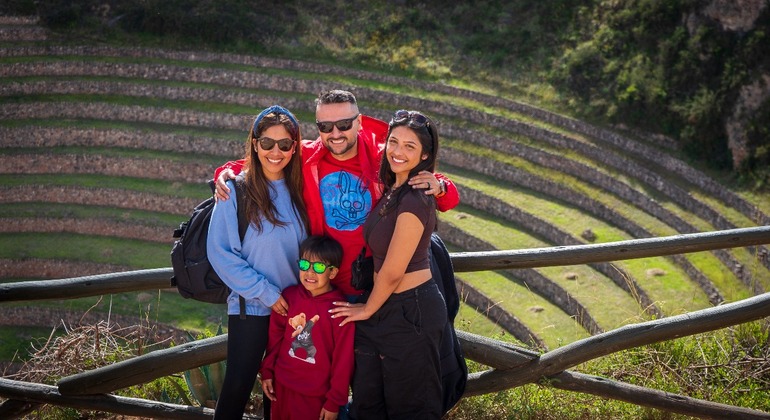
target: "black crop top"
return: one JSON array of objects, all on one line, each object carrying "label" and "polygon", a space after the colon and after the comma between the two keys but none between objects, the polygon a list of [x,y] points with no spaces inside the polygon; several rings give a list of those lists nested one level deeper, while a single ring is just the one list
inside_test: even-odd
[{"label": "black crop top", "polygon": [[434,198],[424,194],[424,190],[415,190],[406,184],[407,190],[402,192],[396,191],[393,196],[393,200],[399,199],[398,206],[381,216],[379,211],[388,204],[387,195],[381,199],[368,216],[363,229],[365,237],[372,252],[375,272],[379,271],[383,263],[395,229],[396,220],[401,213],[412,213],[420,220],[425,227],[415,252],[407,266],[406,273],[430,268],[429,254],[430,238],[436,226],[436,207]]}]

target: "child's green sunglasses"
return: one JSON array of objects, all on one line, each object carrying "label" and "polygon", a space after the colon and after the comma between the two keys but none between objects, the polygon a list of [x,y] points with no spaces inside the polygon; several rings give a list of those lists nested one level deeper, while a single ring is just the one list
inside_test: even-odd
[{"label": "child's green sunglasses", "polygon": [[298,259],[298,266],[300,270],[305,271],[309,270],[312,266],[313,271],[318,274],[322,274],[329,268],[333,268],[333,265],[328,265],[323,262],[311,262],[305,259]]}]

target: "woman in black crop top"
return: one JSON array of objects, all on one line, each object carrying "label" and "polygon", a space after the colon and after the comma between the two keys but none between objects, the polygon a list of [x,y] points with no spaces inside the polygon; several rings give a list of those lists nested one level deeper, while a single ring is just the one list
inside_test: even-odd
[{"label": "woman in black crop top", "polygon": [[401,110],[396,112],[390,122],[385,152],[382,159],[379,177],[385,188],[383,197],[369,215],[364,225],[364,233],[374,258],[374,287],[365,304],[352,304],[341,302],[331,311],[342,324],[356,321],[355,347],[356,365],[352,386],[353,398],[350,416],[356,419],[422,418],[439,419],[442,415],[442,401],[439,347],[447,318],[445,302],[432,278],[428,256],[431,235],[436,225],[435,198],[407,185],[409,178],[424,170],[434,172],[438,150],[438,132],[433,122],[420,112]]}]

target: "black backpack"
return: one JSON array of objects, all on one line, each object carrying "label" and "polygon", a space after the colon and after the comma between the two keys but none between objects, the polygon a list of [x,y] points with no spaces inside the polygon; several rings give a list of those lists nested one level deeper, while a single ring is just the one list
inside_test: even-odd
[{"label": "black backpack", "polygon": [[[208,231],[211,215],[216,202],[213,196],[201,202],[194,208],[190,219],[180,224],[179,228],[174,230],[173,237],[178,238],[171,249],[171,260],[173,271],[171,279],[171,285],[176,287],[181,296],[209,303],[225,303],[231,291],[214,270],[207,257],[207,243]],[[238,223],[240,237],[242,242],[249,224],[245,214],[244,191],[242,178],[238,178],[235,182],[236,187]],[[241,316],[245,316],[245,299],[241,296]],[[214,180],[209,180],[209,185],[214,193]]]},{"label": "black backpack", "polygon": [[435,231],[431,236],[430,258],[432,275],[445,299],[447,308],[448,318],[440,348],[441,368],[443,391],[443,403],[444,413],[448,412],[459,400],[464,393],[467,381],[468,370],[465,358],[453,324],[459,309],[460,300],[455,281],[454,272],[448,249]]}]

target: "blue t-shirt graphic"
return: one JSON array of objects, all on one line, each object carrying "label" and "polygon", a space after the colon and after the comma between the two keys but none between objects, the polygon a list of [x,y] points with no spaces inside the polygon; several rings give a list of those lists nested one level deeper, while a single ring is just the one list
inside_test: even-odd
[{"label": "blue t-shirt graphic", "polygon": [[319,185],[326,221],[326,225],[341,231],[354,231],[362,225],[372,207],[372,199],[371,194],[362,179],[346,171],[330,172],[320,180]]}]

